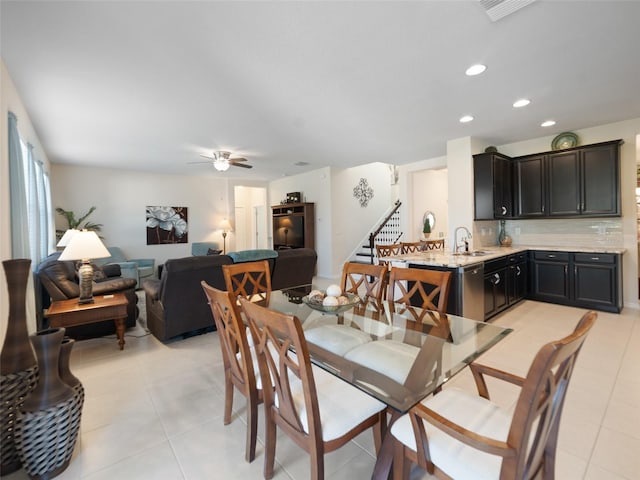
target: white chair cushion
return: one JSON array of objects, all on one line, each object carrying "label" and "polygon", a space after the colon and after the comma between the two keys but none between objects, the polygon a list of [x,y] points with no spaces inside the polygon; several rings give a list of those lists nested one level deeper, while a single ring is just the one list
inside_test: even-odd
[{"label": "white chair cushion", "polygon": [[394,340],[380,340],[355,347],[344,355],[346,359],[364,366],[383,374],[403,385],[415,360],[420,350],[418,347]]},{"label": "white chair cushion", "polygon": [[319,326],[305,331],[305,338],[307,342],[312,343],[339,356],[344,356],[345,353],[358,346],[372,341],[371,335],[349,326],[332,324]]},{"label": "white chair cushion", "polygon": [[[385,409],[386,405],[313,364],[312,368],[316,387],[322,432],[322,437],[325,442],[341,437],[357,425],[372,415]],[[291,392],[299,414],[300,421],[305,432],[309,433],[302,383],[295,375],[290,374]]]},{"label": "white chair cushion", "polygon": [[[426,406],[453,422],[479,434],[501,441],[506,441],[513,416],[493,403],[477,395],[455,388],[448,388],[422,402]],[[429,442],[429,449],[433,463],[453,479],[463,479],[486,480],[499,478],[502,461],[501,457],[485,453],[461,443],[425,421],[423,421]],[[391,426],[391,432],[395,438],[416,452],[416,443],[409,416],[404,414]]]}]

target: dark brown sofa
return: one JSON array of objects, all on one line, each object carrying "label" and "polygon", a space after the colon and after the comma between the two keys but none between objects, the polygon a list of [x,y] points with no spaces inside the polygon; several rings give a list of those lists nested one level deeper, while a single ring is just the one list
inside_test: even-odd
[{"label": "dark brown sofa", "polygon": [[[214,324],[210,309],[200,283],[202,279],[215,288],[226,290],[221,265],[245,261],[257,260],[260,255],[254,255],[255,251],[248,251],[221,255],[195,256],[169,260],[163,266],[161,279],[148,279],[143,282],[146,302],[147,326],[152,334],[162,341],[181,335],[213,328]],[[263,251],[267,254],[272,253],[268,259],[272,273],[272,289],[282,289],[311,283],[315,272],[317,253],[312,249],[292,249],[275,252]]]},{"label": "dark brown sofa", "polygon": [[[37,278],[41,286],[41,305],[43,309],[48,307],[52,301],[64,300],[79,297],[79,286],[74,261],[58,261],[61,252],[57,252],[50,255],[38,265]],[[136,284],[136,279],[120,277],[120,266],[115,265],[103,268],[106,278],[95,282],[93,286],[93,296],[117,293],[124,293],[129,302],[127,308],[128,315],[125,324],[127,328],[135,326],[138,313],[137,303],[138,299],[135,292]],[[98,337],[115,333],[115,324],[111,320],[102,322],[74,327],[66,328],[66,334],[75,339]],[[45,328],[44,319],[38,328]]]}]

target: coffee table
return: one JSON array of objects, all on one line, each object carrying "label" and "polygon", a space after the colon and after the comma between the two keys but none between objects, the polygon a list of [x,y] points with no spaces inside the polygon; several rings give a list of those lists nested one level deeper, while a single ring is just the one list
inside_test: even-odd
[{"label": "coffee table", "polygon": [[54,301],[49,308],[45,316],[49,318],[50,327],[56,328],[63,327],[69,327],[111,320],[115,322],[117,337],[120,350],[123,350],[125,342],[124,337],[128,301],[126,297],[122,292],[114,294],[95,296],[93,303],[79,304],[77,298],[59,301]]}]

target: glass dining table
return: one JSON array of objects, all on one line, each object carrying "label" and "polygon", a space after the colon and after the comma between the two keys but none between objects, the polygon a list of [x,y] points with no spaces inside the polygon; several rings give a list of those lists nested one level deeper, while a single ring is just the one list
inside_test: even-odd
[{"label": "glass dining table", "polygon": [[[306,296],[312,289],[311,285],[272,291],[268,308],[298,317],[301,322],[312,363],[387,404],[391,423],[426,397],[436,392],[451,378],[510,333],[511,329],[458,316],[385,301],[363,302],[339,312],[320,311],[318,306],[308,304]],[[393,458],[393,443],[388,428],[375,463],[372,479],[388,479]]]}]

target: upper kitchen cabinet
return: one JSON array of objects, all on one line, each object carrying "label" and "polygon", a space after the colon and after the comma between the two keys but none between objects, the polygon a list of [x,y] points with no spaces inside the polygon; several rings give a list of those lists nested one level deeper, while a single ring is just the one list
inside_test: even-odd
[{"label": "upper kitchen cabinet", "polygon": [[474,213],[475,220],[489,220],[513,217],[513,163],[509,157],[495,152],[474,155],[474,194],[475,198]]},{"label": "upper kitchen cabinet", "polygon": [[619,145],[621,141],[617,140],[573,149],[561,152],[549,153],[547,162],[549,194],[548,192],[549,216],[592,216],[596,217],[607,216],[620,216],[620,208]]},{"label": "upper kitchen cabinet", "polygon": [[514,187],[515,209],[514,217],[518,218],[532,218],[541,217],[546,214],[546,180],[545,155],[531,155],[524,157],[520,157],[514,160],[515,180]]}]

